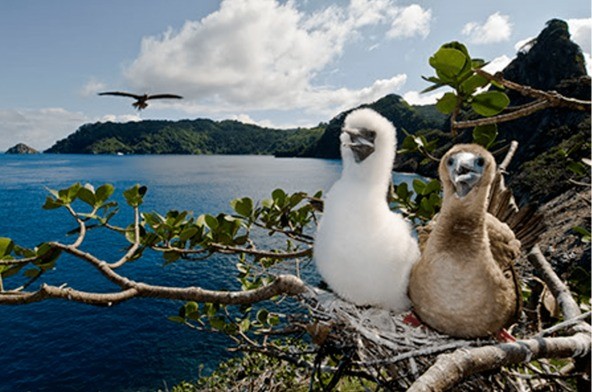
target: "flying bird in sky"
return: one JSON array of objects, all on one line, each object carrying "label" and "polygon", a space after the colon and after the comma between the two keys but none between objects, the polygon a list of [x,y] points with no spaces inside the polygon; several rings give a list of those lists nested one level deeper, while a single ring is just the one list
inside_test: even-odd
[{"label": "flying bird in sky", "polygon": [[97,95],[103,96],[107,95],[118,96],[131,97],[137,100],[132,105],[139,111],[146,108],[148,105],[147,101],[151,99],[182,99],[183,97],[178,95],[172,94],[157,94],[151,95],[145,94],[141,95],[124,92],[116,91],[111,92],[102,92]]},{"label": "flying bird in sky", "polygon": [[413,266],[409,284],[409,293],[415,312],[424,323],[441,332],[452,336],[468,338],[483,337],[496,334],[504,338],[504,328],[516,320],[521,310],[521,289],[514,265],[515,260],[520,256],[521,244],[511,227],[519,233],[524,233],[525,244],[527,236],[533,237],[528,233],[529,229],[521,222],[522,228],[518,230],[518,220],[526,217],[525,210],[521,210],[508,220],[509,226],[487,211],[495,192],[490,192],[492,184],[497,185],[495,158],[485,149],[475,144],[460,144],[451,148],[440,161],[439,175],[444,191],[441,211],[419,236],[422,254],[420,260]]},{"label": "flying bird in sky", "polygon": [[343,166],[341,178],[332,186],[325,199],[324,212],[315,237],[314,258],[319,273],[334,292],[344,299],[358,305],[373,305],[399,312],[409,309],[410,303],[407,294],[409,272],[413,264],[419,257],[419,249],[409,224],[402,216],[391,211],[387,202],[387,194],[391,179],[396,143],[395,128],[387,119],[370,109],[365,108],[353,111],[346,117],[340,138]]}]

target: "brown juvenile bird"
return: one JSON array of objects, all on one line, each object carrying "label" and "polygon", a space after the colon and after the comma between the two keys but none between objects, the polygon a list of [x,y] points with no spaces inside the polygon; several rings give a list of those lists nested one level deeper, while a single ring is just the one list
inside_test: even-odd
[{"label": "brown juvenile bird", "polygon": [[415,312],[424,323],[441,332],[453,336],[467,338],[482,337],[497,333],[515,320],[521,309],[520,288],[513,264],[520,254],[520,243],[509,226],[487,212],[491,185],[496,175],[496,164],[492,155],[482,147],[472,144],[459,144],[450,149],[440,161],[439,173],[444,193],[441,212],[420,234],[421,259],[413,267],[410,278],[409,293]]},{"label": "brown juvenile bird", "polygon": [[120,96],[131,97],[137,100],[132,105],[139,111],[146,108],[148,105],[147,100],[152,99],[182,99],[183,97],[178,95],[172,94],[163,94],[147,95],[149,94],[140,95],[124,92],[115,91],[113,92],[107,92],[97,93],[101,96],[107,95]]}]

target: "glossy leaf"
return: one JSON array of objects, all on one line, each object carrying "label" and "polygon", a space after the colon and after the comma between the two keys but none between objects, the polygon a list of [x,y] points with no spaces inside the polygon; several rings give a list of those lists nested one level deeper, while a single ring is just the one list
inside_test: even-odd
[{"label": "glossy leaf", "polygon": [[478,74],[474,74],[463,81],[460,86],[460,90],[465,94],[470,95],[474,93],[478,89],[486,86],[490,83],[487,79]]},{"label": "glossy leaf", "polygon": [[447,115],[452,113],[455,109],[457,105],[458,100],[457,95],[451,92],[447,92],[440,98],[438,100],[436,104],[436,108],[442,113]]},{"label": "glossy leaf", "polygon": [[479,114],[486,117],[494,116],[502,111],[509,105],[510,101],[506,94],[502,92],[498,91],[487,91],[474,96],[472,101],[471,106],[474,111]]},{"label": "glossy leaf", "polygon": [[114,189],[113,185],[109,184],[105,184],[103,185],[102,185],[97,189],[95,193],[96,203],[101,204],[107,200],[113,193]]},{"label": "glossy leaf", "polygon": [[498,135],[497,124],[489,124],[487,125],[483,125],[475,127],[473,131],[473,142],[479,144],[486,148],[491,147],[495,141]]},{"label": "glossy leaf", "polygon": [[92,207],[94,207],[96,203],[96,199],[95,195],[91,190],[86,187],[82,187],[78,190],[77,197],[81,200]]},{"label": "glossy leaf", "polygon": [[437,71],[437,73],[444,82],[447,82],[458,76],[463,70],[469,59],[467,57],[463,52],[457,49],[441,47],[429,60],[429,64]]},{"label": "glossy leaf", "polygon": [[9,238],[4,237],[0,237],[0,258],[10,254],[12,252],[14,245],[13,241]]},{"label": "glossy leaf", "polygon": [[43,209],[48,210],[56,209],[62,207],[63,207],[64,204],[58,199],[54,199],[53,197],[49,196],[47,196],[45,202],[42,207]]}]

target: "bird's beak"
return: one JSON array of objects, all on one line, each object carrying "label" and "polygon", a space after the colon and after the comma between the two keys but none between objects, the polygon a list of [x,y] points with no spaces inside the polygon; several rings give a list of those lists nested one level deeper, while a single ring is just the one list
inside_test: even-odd
[{"label": "bird's beak", "polygon": [[376,136],[375,132],[366,130],[350,129],[344,128],[342,134],[346,137],[342,137],[343,146],[348,147],[352,150],[356,163],[359,163],[363,161],[375,151],[375,146],[374,141]]},{"label": "bird's beak", "polygon": [[448,166],[450,177],[458,197],[463,198],[468,194],[479,181],[483,174],[483,160],[471,153],[459,153],[451,157],[453,163]]}]

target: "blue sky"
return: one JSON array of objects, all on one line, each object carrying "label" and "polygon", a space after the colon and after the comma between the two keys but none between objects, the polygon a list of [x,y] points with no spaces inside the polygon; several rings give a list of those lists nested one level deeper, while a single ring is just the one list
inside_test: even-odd
[{"label": "blue sky", "polygon": [[[395,92],[415,104],[434,102],[436,95],[421,96],[416,93],[427,86],[420,75],[432,75],[427,59],[443,43],[454,40],[466,43],[472,55],[492,61],[491,70],[500,69],[515,56],[517,44],[538,34],[550,18],[568,20],[573,38],[590,58],[591,4],[587,0],[421,1],[371,0],[320,1],[238,0],[213,1],[207,0],[118,0],[84,1],[7,0],[0,3],[0,152],[21,141],[37,149],[46,149],[87,122],[193,118],[234,119],[277,127],[310,126],[329,120],[341,111]],[[180,101],[152,101],[147,109],[138,113],[127,98],[96,96],[97,91],[123,90],[141,93],[176,93],[186,97]]]}]

